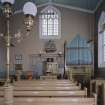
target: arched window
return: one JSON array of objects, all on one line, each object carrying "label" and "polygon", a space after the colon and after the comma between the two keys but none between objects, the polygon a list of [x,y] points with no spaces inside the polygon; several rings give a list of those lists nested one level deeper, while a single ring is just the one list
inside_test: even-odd
[{"label": "arched window", "polygon": [[67,43],[66,47],[67,51],[66,52],[66,64],[69,65],[88,65],[92,64],[92,56],[91,45],[87,43],[87,40],[79,35],[78,35],[69,43]]},{"label": "arched window", "polygon": [[39,28],[40,30],[39,31],[41,40],[42,39],[59,39],[61,35],[61,16],[60,11],[56,8],[50,5],[51,6],[48,6],[44,9],[41,11],[39,18]]},{"label": "arched window", "polygon": [[101,67],[105,67],[105,12],[102,12],[99,20],[98,27],[98,67],[103,68]]}]

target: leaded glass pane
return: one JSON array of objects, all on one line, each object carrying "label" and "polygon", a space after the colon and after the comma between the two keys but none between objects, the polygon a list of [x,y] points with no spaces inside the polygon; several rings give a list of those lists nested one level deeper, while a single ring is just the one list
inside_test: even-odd
[{"label": "leaded glass pane", "polygon": [[58,36],[59,34],[59,30],[60,32],[59,27],[59,16],[57,12],[52,8],[49,8],[41,14],[41,22],[40,20],[41,24],[41,33],[42,37],[45,36]]}]

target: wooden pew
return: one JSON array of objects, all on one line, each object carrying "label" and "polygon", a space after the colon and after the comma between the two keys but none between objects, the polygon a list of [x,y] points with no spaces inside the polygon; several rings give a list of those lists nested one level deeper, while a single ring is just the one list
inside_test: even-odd
[{"label": "wooden pew", "polygon": [[104,83],[105,85],[105,80],[97,79],[93,80],[91,80],[90,83],[90,95],[93,95],[91,94],[96,93],[98,98],[97,99],[97,103],[101,105],[105,105],[105,87]]},{"label": "wooden pew", "polygon": [[[73,87],[65,86],[66,87],[58,86],[26,86],[28,87],[23,86],[17,87],[15,85],[14,90],[17,91],[48,91],[46,90],[51,91],[59,91],[57,90],[64,91],[74,91],[82,89],[78,86],[71,86]],[[3,87],[0,87],[0,91],[4,90],[3,89]]]},{"label": "wooden pew", "polygon": [[0,79],[0,86],[4,84],[6,80],[4,79]]},{"label": "wooden pew", "polygon": [[90,83],[90,93],[91,95],[94,91],[97,95],[98,91],[98,86],[105,83],[105,80],[102,80],[98,79],[100,80],[97,79],[95,80],[91,80]]},{"label": "wooden pew", "polygon": [[65,80],[22,80],[17,82],[43,82],[41,83],[46,82],[51,82],[64,83],[73,83],[75,81]]},{"label": "wooden pew", "polygon": [[73,86],[77,85],[76,81],[75,83],[72,82],[68,83],[70,82],[65,82],[57,81],[59,82],[54,81],[56,82],[52,81],[20,81],[22,82],[18,82],[14,83],[14,86],[19,86],[17,87],[22,86],[27,86],[27,84],[30,86],[47,86],[45,85],[50,86],[63,86],[61,87],[69,86]]},{"label": "wooden pew", "polygon": [[[59,80],[58,83],[54,83],[54,81],[52,82],[48,81],[44,82],[46,81],[38,81],[36,82],[35,80],[36,83],[30,81],[26,82],[25,80],[25,84],[22,80],[22,82],[17,82],[19,83],[14,84],[14,88],[15,86],[14,90],[56,90],[54,91],[59,90],[71,90],[69,91],[74,90],[80,90],[81,89],[81,85],[79,83],[79,86],[76,86],[76,83],[59,83]],[[27,85],[28,83],[28,87]]]},{"label": "wooden pew", "polygon": [[[17,97],[86,97],[87,94],[86,93],[84,90],[79,91],[81,90],[77,91],[14,91],[14,96]],[[4,96],[4,92],[2,91],[0,91],[0,97],[3,97]]]},{"label": "wooden pew", "polygon": [[[87,90],[85,87],[85,90],[80,90],[81,84],[80,86],[65,86],[65,84],[70,84],[72,83],[67,83],[67,81],[63,83],[59,83],[59,81],[58,81],[55,83],[55,81],[50,81],[52,82],[48,81],[42,81],[42,83],[41,82],[37,81],[36,83],[37,85],[35,86],[39,87],[39,86],[40,82],[41,84],[45,84],[46,85],[41,85],[40,87],[46,88],[46,90],[43,90],[43,91],[39,89],[38,91],[34,91],[34,89],[37,87],[33,87],[36,85],[32,85],[34,82],[33,80],[32,82],[28,81],[29,82],[26,81],[25,85],[22,85],[22,81],[19,85],[19,86],[14,88],[14,105],[47,105],[45,104],[52,105],[79,105],[77,104],[82,105],[96,105],[96,98],[86,98],[87,94]],[[4,93],[2,90],[3,88],[0,91],[0,103],[3,103]],[[79,90],[70,90],[72,91],[68,90],[65,90],[65,87],[67,87],[66,89],[68,88],[71,89],[71,87],[76,87],[76,88],[78,87]],[[27,83],[29,87],[21,87],[24,86],[28,86],[26,85]],[[61,86],[55,84],[62,84]],[[27,89],[25,90],[21,89],[23,88]],[[55,88],[57,87],[58,90],[56,90]],[[49,89],[54,89],[53,91]],[[61,92],[60,89],[63,89]],[[20,90],[17,89],[21,88],[20,89]],[[59,87],[61,88],[58,88]]]},{"label": "wooden pew", "polygon": [[[26,100],[28,101],[24,101],[27,99],[24,98],[25,99],[21,99],[20,103],[18,98],[15,105],[33,105],[34,102],[35,104],[36,105],[47,105],[45,104],[52,105],[79,105],[77,104],[82,105],[95,105],[95,98],[43,98],[35,99],[37,98],[32,99],[28,99]],[[41,99],[41,103],[40,101]]]},{"label": "wooden pew", "polygon": [[32,83],[37,84],[37,83],[40,84],[45,84],[49,83],[54,84],[74,84],[75,82],[74,81],[66,80],[31,80],[33,81],[26,80],[22,80],[24,81],[19,81],[14,84],[27,84],[25,83],[34,84]]},{"label": "wooden pew", "polygon": [[[96,103],[97,99],[95,97],[93,98],[88,98],[74,97],[67,97],[53,98],[47,98],[49,97],[45,98],[47,97],[41,98],[43,97],[36,97],[38,98],[34,97],[29,98],[31,97],[15,97],[14,100],[14,105],[98,105]],[[0,103],[3,103],[3,98],[0,98]]]},{"label": "wooden pew", "polygon": [[34,84],[29,84],[28,83],[27,84],[15,84],[14,85],[14,86],[19,87],[23,86],[26,87],[27,85],[29,86],[35,86],[33,87],[39,86],[39,87],[43,86],[47,86],[52,87],[50,86],[55,86],[66,87],[64,86],[68,87],[71,87],[76,85],[74,84],[53,84],[49,83],[45,84],[47,83],[42,84],[38,83],[36,84],[32,83]]}]

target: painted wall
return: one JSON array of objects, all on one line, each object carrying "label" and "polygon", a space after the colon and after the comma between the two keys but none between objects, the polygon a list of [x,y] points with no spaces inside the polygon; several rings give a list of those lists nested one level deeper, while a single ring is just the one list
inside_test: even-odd
[{"label": "painted wall", "polygon": [[[70,41],[78,34],[87,38],[87,39],[91,39],[91,37],[94,33],[94,15],[78,11],[68,9],[57,7],[61,12],[61,39],[59,40],[55,40],[55,41],[57,48],[57,52],[62,51],[63,53],[64,40]],[[33,28],[32,31],[29,36],[25,37],[20,43],[16,44],[16,47],[14,47],[14,53],[12,57],[13,57],[13,64],[14,62],[14,55],[21,54],[23,55],[23,58],[24,70],[30,70],[30,64],[29,55],[33,54],[37,54],[42,50],[44,49],[45,40],[40,39],[39,36],[39,23],[38,16],[35,19],[35,23]],[[11,28],[13,33],[18,32],[16,31],[20,30],[23,36],[26,36],[26,34],[24,30],[23,19],[23,18],[22,14],[18,14],[14,16],[12,20],[13,20],[12,28]],[[43,8],[39,8],[38,10],[38,14],[39,14],[40,10],[44,9]]]}]

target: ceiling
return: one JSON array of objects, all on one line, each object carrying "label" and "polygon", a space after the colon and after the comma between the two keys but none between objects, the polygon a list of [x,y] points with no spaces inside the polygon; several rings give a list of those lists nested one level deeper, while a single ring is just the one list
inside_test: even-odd
[{"label": "ceiling", "polygon": [[15,9],[18,10],[22,9],[23,6],[25,2],[30,1],[34,2],[35,4],[39,6],[47,3],[50,1],[52,1],[52,3],[60,5],[63,5],[64,8],[64,6],[67,7],[65,6],[75,8],[79,9],[77,8],[90,11],[94,11],[96,8],[103,0],[14,0],[16,1],[15,4]]}]

